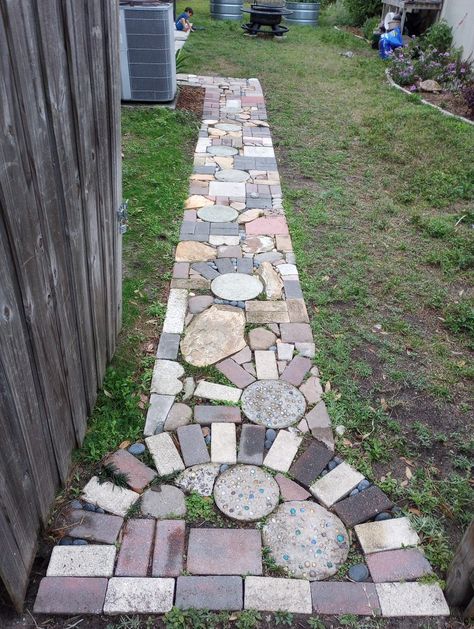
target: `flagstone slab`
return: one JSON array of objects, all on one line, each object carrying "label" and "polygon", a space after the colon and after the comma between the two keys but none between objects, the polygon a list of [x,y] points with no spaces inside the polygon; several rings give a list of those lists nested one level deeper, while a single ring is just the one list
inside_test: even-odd
[{"label": "flagstone slab", "polygon": [[143,494],[140,506],[143,515],[158,519],[164,519],[180,517],[184,517],[186,513],[185,497],[183,492],[175,486],[162,484],[147,490]]},{"label": "flagstone slab", "polygon": [[116,553],[116,549],[114,545],[83,545],[79,546],[56,546],[53,548],[46,574],[47,577],[58,577],[62,576],[79,577],[107,577],[112,576],[113,572]]},{"label": "flagstone slab", "polygon": [[220,464],[212,463],[191,466],[185,470],[176,478],[175,483],[178,487],[187,493],[195,492],[203,496],[211,496],[213,492],[214,484],[220,470]]},{"label": "flagstone slab", "polygon": [[379,583],[375,586],[379,598],[381,611],[383,617],[403,617],[412,616],[419,617],[450,616],[450,611],[440,587],[436,584],[406,583]]},{"label": "flagstone slab", "polygon": [[320,382],[320,379],[314,376],[310,376],[299,388],[300,392],[302,392],[305,397],[308,404],[312,406],[316,404],[321,401],[321,397],[324,392]]},{"label": "flagstone slab", "polygon": [[267,300],[276,301],[281,300],[282,297],[283,283],[279,275],[270,262],[265,261],[261,263],[256,273],[260,276],[265,288],[265,295]]},{"label": "flagstone slab", "polygon": [[293,501],[283,503],[268,519],[262,530],[263,544],[270,549],[271,556],[275,562],[286,570],[289,576],[311,580],[323,580],[335,574],[339,568],[347,559],[350,543],[346,529],[338,517],[311,501]]},{"label": "flagstone slab", "polygon": [[228,206],[220,205],[208,205],[198,210],[198,214],[199,218],[205,221],[216,223],[223,223],[233,221],[238,217],[238,212],[234,209]]},{"label": "flagstone slab", "polygon": [[251,351],[249,347],[250,346],[246,346],[236,354],[232,356],[232,360],[233,360],[240,365],[247,362],[251,361],[252,355]]},{"label": "flagstone slab", "polygon": [[182,572],[184,568],[185,532],[186,528],[186,524],[184,520],[162,520],[157,522],[152,568],[152,577],[178,577]]},{"label": "flagstone slab", "polygon": [[191,528],[189,534],[187,561],[187,571],[192,574],[199,575],[262,575],[262,548],[260,531],[253,529],[217,529]]},{"label": "flagstone slab", "polygon": [[366,554],[389,550],[394,550],[411,546],[417,546],[420,542],[418,535],[412,526],[408,518],[402,517],[389,520],[368,523],[356,525],[354,529],[362,549]]},{"label": "flagstone slab", "polygon": [[180,426],[184,426],[190,424],[192,420],[192,409],[186,404],[178,402],[179,403],[174,403],[169,412],[164,424],[164,430],[170,432],[178,429]]},{"label": "flagstone slab", "polygon": [[242,395],[242,410],[245,416],[252,422],[271,428],[282,428],[287,427],[299,421],[305,412],[306,404],[303,395],[294,387],[286,382],[278,380],[271,380],[267,381],[260,381],[253,383],[245,389]]},{"label": "flagstone slab", "polygon": [[257,277],[246,274],[238,273],[229,273],[231,274],[220,275],[211,282],[211,291],[218,297],[230,301],[244,301],[251,300],[258,296],[263,290],[263,286],[261,282]]},{"label": "flagstone slab", "polygon": [[366,489],[335,504],[333,509],[349,528],[373,518],[381,512],[388,511],[393,507],[393,503],[384,492],[374,485]]},{"label": "flagstone slab", "polygon": [[123,517],[98,513],[81,509],[73,509],[65,518],[64,525],[68,528],[66,529],[68,537],[83,539],[90,541],[107,544],[114,544],[117,539],[124,520]]},{"label": "flagstone slab", "polygon": [[181,334],[184,328],[184,323],[187,307],[188,290],[184,289],[172,288],[169,293],[166,315],[163,325],[163,333]]},{"label": "flagstone slab", "polygon": [[144,436],[150,436],[162,432],[167,418],[175,400],[175,396],[152,394],[150,396],[150,405],[148,409],[144,430]]},{"label": "flagstone slab", "polygon": [[150,390],[152,393],[164,395],[175,395],[181,392],[183,384],[179,379],[184,375],[184,369],[181,364],[175,361],[165,360],[156,360],[155,362]]},{"label": "flagstone slab", "polygon": [[213,422],[211,429],[211,460],[213,463],[226,464],[236,464],[236,431],[235,424],[231,423],[225,423]]},{"label": "flagstone slab", "polygon": [[247,237],[243,243],[242,248],[245,253],[258,254],[258,253],[271,252],[274,247],[274,241],[272,237],[266,236],[250,236],[252,237]]},{"label": "flagstone slab", "polygon": [[187,240],[189,241],[182,241],[178,243],[175,254],[175,260],[178,262],[190,262],[209,261],[216,258],[216,249],[203,243]]},{"label": "flagstone slab", "polygon": [[232,611],[241,610],[243,607],[243,579],[239,576],[179,576],[176,585],[176,607],[180,609],[201,609],[215,611],[227,610]]},{"label": "flagstone slab", "polygon": [[295,456],[302,441],[302,438],[291,432],[284,430],[280,430],[267,455],[264,460],[264,465],[279,472],[288,472]]},{"label": "flagstone slab", "polygon": [[245,324],[245,316],[242,309],[224,305],[215,305],[195,316],[186,329],[184,337],[181,343],[181,351],[185,361],[195,366],[207,366],[220,361],[244,348],[246,344],[244,336]]},{"label": "flagstone slab", "polygon": [[364,476],[347,463],[343,462],[310,486],[310,491],[314,497],[326,507],[330,507],[335,503],[349,494],[364,478]]},{"label": "flagstone slab", "polygon": [[158,474],[163,476],[186,469],[180,455],[171,437],[168,433],[164,432],[157,435],[152,436],[145,439],[146,444],[153,458]]},{"label": "flagstone slab", "polygon": [[310,487],[315,480],[326,467],[334,455],[326,446],[314,440],[312,440],[308,447],[299,458],[295,461],[290,469],[290,473],[295,479],[306,487]]},{"label": "flagstone slab", "polygon": [[81,577],[51,577],[42,578],[36,597],[33,610],[34,614],[55,614],[62,615],[101,614],[105,598],[108,582],[107,578]]},{"label": "flagstone slab", "polygon": [[125,525],[118,553],[118,558],[114,576],[147,577],[148,569],[152,549],[155,532],[155,521],[150,519],[129,519]]},{"label": "flagstone slab", "polygon": [[386,582],[412,581],[433,573],[431,566],[427,559],[419,550],[408,548],[370,554],[365,557],[372,579],[375,583]]},{"label": "flagstone slab", "polygon": [[[189,298],[188,304],[189,312],[193,314],[198,314],[202,312],[208,308],[213,304],[214,300],[213,296],[207,295],[198,295]],[[178,348],[179,346],[179,340],[178,342]]]},{"label": "flagstone slab", "polygon": [[132,505],[137,501],[140,496],[138,493],[125,488],[119,487],[108,481],[100,483],[97,476],[93,476],[82,490],[82,498],[86,501],[99,507],[115,515],[124,517]]},{"label": "flagstone slab", "polygon": [[116,577],[109,580],[104,606],[104,614],[162,614],[172,610],[173,604],[175,581],[171,578],[147,578],[125,577]]},{"label": "flagstone slab", "polygon": [[312,614],[312,609],[311,594],[309,582],[304,580],[269,577],[260,577],[248,576],[245,580],[245,594],[244,605],[245,609],[273,612],[278,611],[301,614]]},{"label": "flagstone slab", "polygon": [[285,301],[248,301],[245,303],[246,317],[248,323],[285,323],[289,321],[288,309]]},{"label": "flagstone slab", "polygon": [[177,431],[182,457],[186,466],[189,467],[210,462],[210,458],[200,425],[194,424],[190,424],[190,425],[179,427]]},{"label": "flagstone slab", "polygon": [[236,465],[226,470],[217,478],[214,489],[214,499],[219,510],[231,519],[239,521],[250,522],[258,520],[272,512],[278,504],[279,498],[279,487],[273,477],[259,467],[252,465]]},{"label": "flagstone slab", "polygon": [[240,389],[214,383],[203,380],[201,380],[198,384],[194,393],[194,396],[212,400],[227,402],[236,404],[240,399],[242,391]]},{"label": "flagstone slab", "polygon": [[208,426],[215,422],[240,424],[242,421],[241,412],[239,407],[210,405],[196,405],[194,408],[194,421],[202,426]]},{"label": "flagstone slab", "polygon": [[380,605],[375,585],[370,583],[327,582],[328,583],[314,582],[311,585],[311,590],[314,612],[327,615],[336,615],[350,614],[366,616],[375,616],[380,615]]}]

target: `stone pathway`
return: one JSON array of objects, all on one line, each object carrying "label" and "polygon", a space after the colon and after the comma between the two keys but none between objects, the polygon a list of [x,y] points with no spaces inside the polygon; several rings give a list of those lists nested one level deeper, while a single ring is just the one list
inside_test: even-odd
[{"label": "stone pathway", "polygon": [[[64,517],[65,536],[53,550],[45,579],[41,580],[34,611],[47,614],[104,614],[165,613],[174,606],[185,609],[286,611],[296,613],[379,615],[389,617],[450,615],[439,585],[416,580],[433,574],[409,521],[380,489],[335,455],[333,435],[318,370],[314,364],[315,348],[283,208],[279,177],[261,87],[257,80],[181,76],[181,83],[205,87],[204,113],[174,266],[166,316],[157,352],[143,437],[155,469],[142,462],[146,447],[139,443],[111,455],[106,461],[127,481],[128,488],[93,477],[84,488],[81,500],[73,500]],[[227,528],[198,528],[186,523],[186,494],[194,492],[204,497],[213,496]],[[350,568],[348,578],[336,579],[351,546],[359,546],[366,562]],[[289,578],[267,576],[266,557]],[[196,368],[203,368],[207,376],[195,381]]]}]

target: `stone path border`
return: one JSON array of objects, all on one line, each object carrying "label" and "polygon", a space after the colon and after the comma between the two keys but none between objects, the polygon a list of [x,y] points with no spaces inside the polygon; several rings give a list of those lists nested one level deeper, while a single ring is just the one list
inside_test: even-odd
[{"label": "stone path border", "polygon": [[[334,440],[317,367],[313,363],[315,348],[284,213],[278,172],[261,87],[257,79],[230,79],[181,75],[180,82],[205,88],[204,112],[173,274],[163,332],[159,342],[144,433],[145,441],[110,455],[106,461],[129,488],[93,477],[85,486],[80,500],[73,500],[63,512],[65,535],[53,549],[46,577],[41,581],[33,611],[45,614],[103,614],[166,613],[174,606],[184,609],[285,611],[294,613],[343,614],[392,617],[450,615],[442,591],[436,583],[421,583],[416,580],[433,574],[410,522],[382,491],[334,454]],[[260,381],[286,383],[285,391],[295,391],[299,406],[293,422],[279,430],[264,425],[255,396],[249,422],[239,405],[243,391]],[[216,478],[219,493],[227,476],[232,478],[223,495],[223,512],[238,513],[238,522],[220,515],[228,527],[202,528],[187,524],[185,493],[195,492],[205,498],[213,494]],[[258,277],[264,286],[264,298],[229,302],[211,295],[210,284],[214,278],[238,274]],[[348,580],[322,581],[340,568],[355,537],[367,563],[350,567]],[[238,214],[237,219],[219,222],[199,220],[197,209],[211,205],[232,207]],[[265,576],[265,559],[268,553],[276,566],[295,578]],[[189,365],[216,368],[196,383]],[[267,517],[254,524],[253,501],[258,491],[258,506]],[[217,171],[244,170],[250,177],[233,176],[215,177]],[[142,462],[146,447],[156,469]],[[232,385],[213,381],[219,371]],[[263,551],[264,542],[275,545]]]}]

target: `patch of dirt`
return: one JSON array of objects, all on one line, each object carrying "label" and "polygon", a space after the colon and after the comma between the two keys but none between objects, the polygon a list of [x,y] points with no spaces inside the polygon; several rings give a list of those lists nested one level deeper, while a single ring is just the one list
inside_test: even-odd
[{"label": "patch of dirt", "polygon": [[193,113],[200,118],[202,117],[203,108],[205,92],[204,88],[188,86],[179,86],[178,100],[177,100],[176,109],[186,111]]},{"label": "patch of dirt", "polygon": [[425,100],[449,112],[466,118],[470,120],[474,121],[474,112],[471,113],[462,94],[455,94],[450,92],[434,93],[419,92],[420,96]]}]

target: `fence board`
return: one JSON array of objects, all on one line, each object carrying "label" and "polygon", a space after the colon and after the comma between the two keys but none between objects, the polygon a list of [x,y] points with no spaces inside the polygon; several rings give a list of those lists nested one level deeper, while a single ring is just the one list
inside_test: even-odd
[{"label": "fence board", "polygon": [[0,266],[3,275],[0,290],[0,534],[3,544],[0,556],[0,577],[17,608],[21,607],[34,554],[38,529],[45,524],[57,486],[67,478],[72,449],[81,443],[105,368],[114,351],[121,310],[121,244],[116,213],[120,200],[120,123],[119,104],[118,3],[81,0],[4,0],[0,5]]}]

